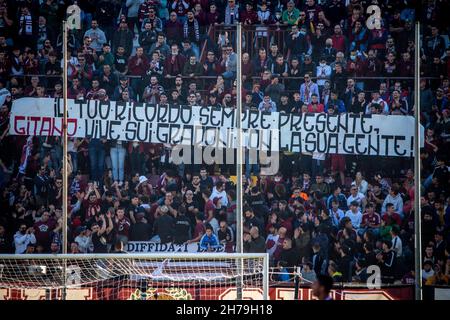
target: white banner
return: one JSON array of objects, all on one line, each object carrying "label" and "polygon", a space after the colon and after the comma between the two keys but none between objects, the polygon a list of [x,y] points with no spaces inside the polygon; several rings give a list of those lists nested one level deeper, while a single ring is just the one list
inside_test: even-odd
[{"label": "white banner", "polygon": [[[166,243],[165,244],[161,243],[146,241],[131,241],[126,244],[125,251],[132,253],[193,253],[197,253],[206,252],[206,250],[200,248],[200,243],[186,243],[182,244]],[[219,247],[210,252],[225,252],[225,245],[220,245]]]},{"label": "white banner", "polygon": [[[247,111],[242,114],[242,129],[244,146],[266,151],[318,152],[344,154],[412,157],[414,153],[414,118],[410,116],[390,115],[374,115],[344,114],[333,116],[326,114],[290,114],[274,112]],[[68,136],[73,137],[102,138],[102,139],[159,143],[168,143],[176,145],[205,146],[213,146],[219,148],[235,148],[237,139],[236,118],[235,109],[227,108],[152,105],[140,103],[130,103],[68,100]],[[30,135],[51,136],[61,135],[63,111],[62,99],[40,98],[22,98],[13,102],[10,123],[10,135]]]}]

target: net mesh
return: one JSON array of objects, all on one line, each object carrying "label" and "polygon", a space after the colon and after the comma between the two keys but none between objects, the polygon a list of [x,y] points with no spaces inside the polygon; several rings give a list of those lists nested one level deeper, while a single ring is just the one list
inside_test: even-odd
[{"label": "net mesh", "polygon": [[36,294],[41,293],[41,299],[69,299],[120,300],[128,299],[143,300],[166,299],[207,300],[224,299],[237,299],[238,290],[242,289],[242,299],[263,299],[264,265],[265,257],[239,258],[213,258],[199,257],[181,258],[173,257],[167,258],[163,257],[153,258],[149,256],[145,257],[95,258],[85,258],[81,259],[74,256],[69,258],[23,259],[4,259],[0,257],[0,289],[3,295],[21,294],[21,289]]}]

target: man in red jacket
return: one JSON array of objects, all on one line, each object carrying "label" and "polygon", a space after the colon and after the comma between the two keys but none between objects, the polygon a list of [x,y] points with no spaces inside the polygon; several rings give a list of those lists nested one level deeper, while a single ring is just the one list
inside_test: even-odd
[{"label": "man in red jacket", "polygon": [[179,53],[179,49],[178,45],[174,43],[174,44],[171,45],[171,54],[166,58],[164,71],[166,79],[167,78],[172,78],[182,74],[182,71],[186,62],[186,58],[182,55]]},{"label": "man in red jacket", "polygon": [[56,223],[55,220],[50,218],[50,214],[48,211],[44,211],[42,214],[40,221],[36,222],[34,225],[35,235],[37,242],[37,244],[42,245],[47,252],[49,251],[51,242],[52,240],[52,232],[55,227],[56,227]]},{"label": "man in red jacket", "polygon": [[245,25],[250,25],[255,24],[258,22],[258,18],[257,14],[253,9],[253,7],[251,3],[249,1],[246,5],[246,10],[241,13],[240,17],[240,21]]},{"label": "man in red jacket", "polygon": [[334,33],[331,37],[333,43],[333,47],[339,52],[340,51],[345,53],[346,52],[347,44],[347,40],[345,36],[343,35],[341,26],[340,25],[336,25],[334,28]]},{"label": "man in red jacket", "polygon": [[131,86],[134,90],[137,95],[141,96],[143,88],[142,82],[142,78],[146,75],[146,72],[149,68],[149,62],[148,58],[144,54],[144,50],[141,46],[136,49],[136,54],[129,59],[128,64],[128,75],[136,77],[131,77]]},{"label": "man in red jacket", "polygon": [[169,18],[165,23],[164,29],[168,44],[178,43],[182,41],[181,40],[183,35],[183,25],[178,18],[177,12],[173,11],[169,14]]}]

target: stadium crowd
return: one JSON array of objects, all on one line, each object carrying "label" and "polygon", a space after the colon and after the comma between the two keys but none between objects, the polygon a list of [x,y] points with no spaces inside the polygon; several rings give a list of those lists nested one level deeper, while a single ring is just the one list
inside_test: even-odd
[{"label": "stadium crowd", "polygon": [[[9,115],[13,101],[22,97],[62,97],[62,21],[69,5],[76,4],[81,8],[81,28],[69,31],[68,98],[229,107],[236,106],[236,59],[242,59],[243,108],[292,113],[354,113],[410,116],[414,114],[413,85],[415,49],[421,52],[421,122],[425,128],[424,147],[420,152],[422,171],[423,276],[427,284],[448,284],[450,277],[450,196],[449,192],[450,104],[449,76],[450,68],[449,25],[445,18],[449,5],[446,1],[368,0],[243,1],[225,0],[87,0],[83,1],[33,0],[16,1],[0,0],[0,253],[61,253],[62,215],[62,148],[60,137],[9,136]],[[384,283],[400,282],[409,284],[414,281],[414,186],[413,159],[331,154],[283,152],[280,173],[268,177],[258,165],[245,167],[244,226],[244,251],[249,252],[269,252],[274,273],[273,280],[288,281],[294,266],[301,266],[303,282],[311,282],[320,274],[330,274],[336,282],[366,281],[368,266],[379,265]],[[72,138],[68,144],[71,174],[69,183],[70,217],[68,222],[70,253],[113,252],[129,241],[152,241],[197,244],[206,252],[224,244],[226,252],[232,252],[235,243],[236,201],[233,166],[203,165],[174,166],[170,161],[171,145]],[[235,54],[236,22],[242,23],[244,31],[242,58]],[[414,19],[422,20],[422,47],[418,49],[414,39]],[[365,10],[372,4],[380,6],[381,18],[378,26]]]}]

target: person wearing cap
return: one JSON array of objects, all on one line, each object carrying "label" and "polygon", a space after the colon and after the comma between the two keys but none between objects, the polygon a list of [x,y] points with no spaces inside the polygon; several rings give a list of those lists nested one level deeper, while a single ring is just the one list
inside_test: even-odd
[{"label": "person wearing cap", "polygon": [[131,99],[135,100],[136,98],[135,90],[129,85],[129,81],[127,76],[123,75],[119,75],[119,84],[114,90],[113,96],[112,99],[114,100],[118,100],[121,96],[123,91],[128,91]]},{"label": "person wearing cap", "polygon": [[131,53],[133,48],[133,40],[134,36],[132,32],[129,30],[126,19],[123,16],[120,20],[119,27],[114,34],[114,35],[112,43],[113,50],[116,51],[119,46],[123,46],[125,50],[125,56],[129,57]]}]

